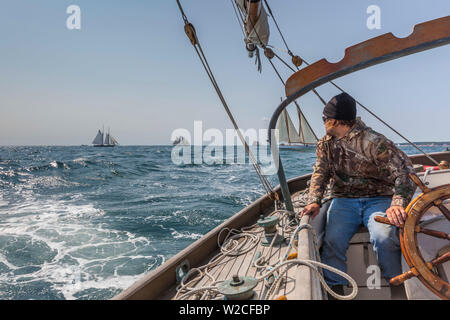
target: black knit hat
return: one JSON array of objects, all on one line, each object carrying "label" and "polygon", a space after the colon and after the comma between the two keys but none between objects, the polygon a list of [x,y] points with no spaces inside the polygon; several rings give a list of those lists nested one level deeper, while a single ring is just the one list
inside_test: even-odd
[{"label": "black knit hat", "polygon": [[348,94],[344,92],[332,98],[327,104],[324,109],[323,114],[325,117],[338,120],[356,120],[356,104],[355,99]]}]

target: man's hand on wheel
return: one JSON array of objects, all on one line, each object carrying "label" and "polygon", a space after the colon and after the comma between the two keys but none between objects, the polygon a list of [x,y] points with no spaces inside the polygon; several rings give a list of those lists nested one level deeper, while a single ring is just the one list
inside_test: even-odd
[{"label": "man's hand on wheel", "polygon": [[407,215],[403,207],[399,206],[391,206],[386,212],[386,214],[391,224],[396,225],[394,226],[400,227],[405,222]]},{"label": "man's hand on wheel", "polygon": [[301,214],[301,218],[302,217],[305,215],[311,215],[312,220],[313,219],[319,214],[320,210],[320,205],[316,203],[312,203],[312,204],[307,205],[303,210]]}]

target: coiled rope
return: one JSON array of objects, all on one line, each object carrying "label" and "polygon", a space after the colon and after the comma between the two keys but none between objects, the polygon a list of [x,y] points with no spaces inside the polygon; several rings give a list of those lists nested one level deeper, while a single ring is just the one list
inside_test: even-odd
[{"label": "coiled rope", "polygon": [[[355,281],[347,274],[335,268],[320,262],[320,256],[318,251],[317,238],[313,228],[310,224],[303,224],[293,228],[288,222],[289,217],[293,213],[286,210],[275,210],[269,215],[280,214],[280,220],[279,224],[283,233],[296,228],[290,238],[288,250],[284,256],[273,264],[269,264],[269,259],[266,255],[260,257],[253,262],[253,266],[257,269],[263,269],[263,274],[256,278],[257,282],[263,281],[268,289],[259,299],[264,300],[273,299],[275,295],[282,285],[283,276],[287,273],[290,268],[300,265],[304,265],[310,268],[316,275],[325,291],[337,299],[342,300],[350,300],[356,297],[358,291],[358,287]],[[205,265],[198,268],[191,269],[183,278],[180,284],[177,288],[177,293],[175,299],[181,300],[191,298],[195,295],[200,299],[217,299],[219,294],[218,289],[218,285],[223,281],[218,281],[215,277],[208,273],[208,269],[216,265],[226,256],[236,257],[245,254],[254,249],[261,239],[261,235],[264,229],[260,227],[253,231],[248,229],[253,229],[258,226],[256,224],[239,230],[226,228],[220,231],[217,239],[220,252],[215,256]],[[290,251],[294,246],[298,233],[305,229],[312,233],[314,246],[316,257],[319,261],[304,259],[295,259],[287,260]],[[338,295],[327,285],[323,277],[322,269],[326,269],[339,275],[348,280],[352,288],[352,292],[347,295]],[[192,286],[205,277],[208,277],[211,282],[210,285],[196,288]],[[223,232],[229,231],[222,244],[219,241]],[[270,253],[274,244],[275,236],[272,241],[267,252]],[[271,284],[267,281],[270,277],[276,275],[275,279]],[[196,277],[191,277],[197,273]]]}]

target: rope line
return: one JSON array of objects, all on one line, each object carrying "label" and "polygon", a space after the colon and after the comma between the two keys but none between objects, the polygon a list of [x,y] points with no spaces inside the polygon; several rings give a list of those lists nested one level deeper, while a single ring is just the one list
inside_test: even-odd
[{"label": "rope line", "polygon": [[238,8],[236,8],[236,3],[233,1],[235,0],[230,0],[231,3],[237,20],[241,30],[244,36],[244,38],[246,37],[245,30],[244,21],[242,15],[240,11],[238,13]]},{"label": "rope line", "polygon": [[[403,135],[391,126],[367,107],[357,100],[355,99],[356,103],[379,121],[386,126],[412,146],[417,150],[423,154],[431,161],[438,166],[439,163],[414,143],[408,139]],[[272,11],[269,5],[267,0],[263,0],[270,14],[286,47],[287,52],[290,56],[294,56],[293,55],[282,32]],[[332,81],[328,81],[341,92],[345,92],[343,89]],[[326,104],[325,100],[322,99],[314,88],[314,92],[319,98],[323,104]],[[308,67],[310,65],[307,61],[300,56],[300,57],[305,63]],[[287,65],[282,59],[277,56],[281,61]],[[293,68],[288,67],[293,71]]]},{"label": "rope line", "polygon": [[[275,294],[280,290],[289,269],[295,266],[304,265],[310,268],[316,275],[325,291],[337,299],[342,300],[350,300],[356,297],[358,291],[358,287],[356,281],[346,273],[321,262],[317,242],[317,236],[313,227],[309,224],[302,224],[298,226],[293,226],[289,224],[289,218],[292,213],[286,210],[279,210],[275,209],[269,216],[278,215],[280,220],[278,227],[284,233],[291,233],[289,241],[289,246],[287,251],[283,257],[271,264],[270,260],[276,237],[274,236],[265,254],[255,259],[251,265],[262,272],[259,276],[254,279],[258,282],[263,282],[266,290],[262,289],[262,293],[259,299],[263,300],[267,300],[275,298]],[[225,280],[219,280],[207,271],[211,269],[226,257],[231,257],[236,259],[254,249],[260,242],[264,228],[254,225],[239,229],[241,230],[225,228],[220,231],[217,237],[217,242],[219,249],[219,253],[212,258],[208,263],[200,267],[191,269],[187,273],[182,279],[179,286],[176,288],[177,292],[175,299],[186,299],[190,298],[207,299],[222,299],[217,286]],[[294,243],[298,238],[298,234],[305,229],[312,234],[314,250],[317,261],[306,259],[298,259],[287,260],[289,253],[291,249],[297,249]],[[337,274],[348,280],[352,288],[352,292],[348,295],[338,295],[327,285],[324,279],[322,270],[325,269]],[[196,288],[195,286],[203,277],[208,277],[210,282],[208,285]],[[218,241],[226,230],[228,232],[222,244]],[[268,282],[272,276],[273,282]],[[304,200],[301,199],[295,202]],[[275,233],[269,235],[275,235]]]},{"label": "rope line", "polygon": [[270,197],[272,199],[277,199],[277,195],[274,191],[270,183],[264,175],[263,176],[262,170],[242,134],[240,129],[235,120],[232,114],[217,82],[199,41],[195,31],[195,29],[186,16],[179,0],[177,1],[185,26],[185,30],[212,84],[221,102],[239,137],[260,180],[266,192]]},{"label": "rope line", "polygon": [[293,56],[293,54],[289,48],[287,42],[284,37],[283,33],[282,33],[280,28],[279,27],[276,19],[274,16],[270,6],[269,5],[267,1],[268,0],[264,0],[264,2],[267,8],[269,13],[273,20],[277,28],[284,43],[286,47],[287,51],[287,53],[291,56]]}]

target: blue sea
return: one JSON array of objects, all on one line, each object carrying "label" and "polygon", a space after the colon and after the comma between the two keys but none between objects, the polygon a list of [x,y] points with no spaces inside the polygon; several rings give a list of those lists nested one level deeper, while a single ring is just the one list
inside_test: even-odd
[{"label": "blue sea", "polygon": [[[262,195],[264,191],[251,164],[193,164],[175,165],[171,159],[172,146],[120,146],[113,148],[35,146],[29,147],[0,147],[0,299],[109,299],[158,266]],[[288,179],[311,172],[315,159],[315,150],[310,148],[300,151],[281,150],[281,155]],[[441,144],[422,147],[427,152],[443,151],[447,147]],[[417,153],[412,147],[400,147],[409,154]],[[278,184],[276,175],[268,177],[273,186]]]}]

